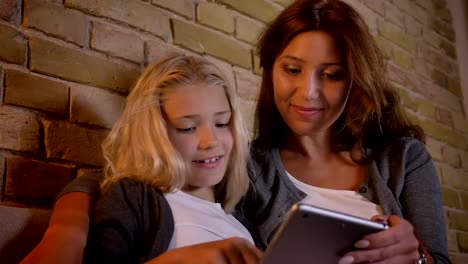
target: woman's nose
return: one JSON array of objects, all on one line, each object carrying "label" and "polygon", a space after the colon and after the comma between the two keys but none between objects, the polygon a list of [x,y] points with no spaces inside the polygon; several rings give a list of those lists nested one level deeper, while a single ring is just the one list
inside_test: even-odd
[{"label": "woman's nose", "polygon": [[321,87],[321,82],[319,78],[317,78],[316,74],[312,73],[306,75],[301,83],[300,92],[303,97],[308,100],[312,99],[316,99],[319,95],[319,94]]}]

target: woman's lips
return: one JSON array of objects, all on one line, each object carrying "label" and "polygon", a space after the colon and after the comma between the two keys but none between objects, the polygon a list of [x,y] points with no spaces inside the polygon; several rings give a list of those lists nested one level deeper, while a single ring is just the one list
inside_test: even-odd
[{"label": "woman's lips", "polygon": [[296,106],[294,105],[292,106],[295,111],[302,116],[312,116],[323,110],[325,108],[317,107],[308,107]]}]

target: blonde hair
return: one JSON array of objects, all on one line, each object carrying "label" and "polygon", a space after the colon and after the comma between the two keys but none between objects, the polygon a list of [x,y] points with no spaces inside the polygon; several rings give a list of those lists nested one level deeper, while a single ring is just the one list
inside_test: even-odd
[{"label": "blonde hair", "polygon": [[226,172],[221,182],[214,187],[216,201],[221,203],[225,211],[230,213],[248,189],[249,181],[247,174],[248,144],[248,135],[241,118],[238,107],[237,96],[218,68],[203,58],[197,58],[180,54],[176,54],[156,64],[149,65],[141,75],[128,96],[125,108],[102,145],[104,157],[106,161],[105,172],[105,178],[102,184],[103,191],[111,184],[123,178],[131,178],[152,185],[164,193],[179,189],[187,182],[188,170],[185,163],[170,141],[167,132],[167,127],[161,109],[161,99],[168,90],[178,87],[201,84],[214,85],[224,88],[232,112],[230,126],[233,135],[234,141]]}]

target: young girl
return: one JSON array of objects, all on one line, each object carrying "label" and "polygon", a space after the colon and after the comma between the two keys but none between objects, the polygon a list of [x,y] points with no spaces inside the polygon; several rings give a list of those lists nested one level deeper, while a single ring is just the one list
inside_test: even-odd
[{"label": "young girl", "polygon": [[103,144],[103,152],[107,162],[105,177],[102,183],[102,195],[95,208],[95,215],[85,253],[85,262],[98,263],[139,263],[156,257],[168,250],[194,244],[236,237],[250,241],[245,259],[258,258],[259,252],[253,245],[253,240],[247,229],[230,214],[237,203],[247,190],[249,182],[246,170],[248,139],[239,114],[235,94],[217,68],[204,59],[181,55],[175,55],[146,69],[127,98],[126,107]]}]

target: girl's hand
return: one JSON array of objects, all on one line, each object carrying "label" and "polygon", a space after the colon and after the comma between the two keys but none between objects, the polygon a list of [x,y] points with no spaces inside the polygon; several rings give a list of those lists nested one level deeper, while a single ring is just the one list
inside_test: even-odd
[{"label": "girl's hand", "polygon": [[[419,246],[419,242],[414,233],[413,227],[411,223],[404,219],[394,215],[389,216],[374,216],[371,220],[382,222],[387,222],[390,227],[389,229],[365,236],[354,244],[356,250],[348,252],[339,260],[338,264],[365,263],[370,262],[374,264],[379,264],[383,263],[388,264],[415,264],[420,258],[420,254],[418,250]],[[431,261],[427,263],[432,263],[432,258]]]},{"label": "girl's hand", "polygon": [[146,263],[151,264],[163,263],[168,264],[175,263],[179,264],[188,263],[227,264],[251,264],[258,263],[263,253],[248,241],[244,239],[236,237],[228,239],[205,243],[173,249],[166,252],[154,259]]}]

